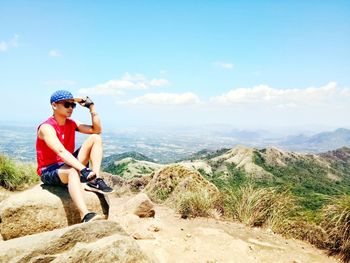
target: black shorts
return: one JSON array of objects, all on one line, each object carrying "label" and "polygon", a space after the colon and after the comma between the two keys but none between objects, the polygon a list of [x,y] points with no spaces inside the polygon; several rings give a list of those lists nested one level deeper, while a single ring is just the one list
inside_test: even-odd
[{"label": "black shorts", "polygon": [[[41,173],[41,181],[46,185],[66,186],[68,185],[66,184],[64,184],[60,179],[58,174],[58,170],[66,163],[62,162],[58,162],[42,168]],[[81,148],[79,148],[73,153],[74,157],[76,157],[76,159]]]}]

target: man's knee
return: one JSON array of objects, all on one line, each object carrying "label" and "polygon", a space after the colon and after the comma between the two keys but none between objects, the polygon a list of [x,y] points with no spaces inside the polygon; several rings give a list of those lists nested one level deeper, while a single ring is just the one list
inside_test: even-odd
[{"label": "man's knee", "polygon": [[60,172],[59,170],[58,175],[60,179],[63,184],[68,184],[70,180],[73,180],[79,178],[80,176],[78,172],[78,171],[73,168],[67,168],[67,167],[64,169],[60,169]]},{"label": "man's knee", "polygon": [[97,143],[101,144],[102,142],[102,138],[100,134],[94,134],[90,135],[90,139],[94,142],[92,143]]},{"label": "man's knee", "polygon": [[79,178],[80,176],[77,170],[73,168],[69,168],[67,171],[68,176],[68,180],[75,179],[75,178]]}]

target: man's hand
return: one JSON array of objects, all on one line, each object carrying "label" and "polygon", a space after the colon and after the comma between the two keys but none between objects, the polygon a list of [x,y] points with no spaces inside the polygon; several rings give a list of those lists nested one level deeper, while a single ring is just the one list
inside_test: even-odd
[{"label": "man's hand", "polygon": [[83,98],[82,99],[79,103],[80,105],[86,107],[86,108],[90,108],[91,105],[94,105],[93,101],[87,96]]}]

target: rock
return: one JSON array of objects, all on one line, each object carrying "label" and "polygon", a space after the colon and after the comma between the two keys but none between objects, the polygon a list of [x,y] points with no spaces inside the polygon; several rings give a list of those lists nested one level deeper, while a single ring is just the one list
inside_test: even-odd
[{"label": "rock", "polygon": [[[3,238],[5,240],[41,232],[48,231],[58,228],[61,228],[75,224],[81,221],[78,210],[71,199],[67,188],[39,185],[31,189],[13,195],[1,203],[0,208],[0,231]],[[100,194],[84,191],[84,198],[89,210],[102,214],[107,218],[109,210],[109,206],[104,196]]]},{"label": "rock", "polygon": [[118,187],[119,187],[123,186],[126,182],[126,180],[121,177],[117,175],[115,175],[105,172],[101,172],[100,175],[100,177],[104,179],[104,180],[107,184],[108,185],[113,188]]},{"label": "rock", "polygon": [[95,222],[80,224],[48,232],[36,234],[2,242],[0,249],[0,262],[83,262],[150,262],[150,260],[146,257],[132,238],[128,236],[118,223],[110,221],[95,221]]},{"label": "rock", "polygon": [[154,205],[152,202],[145,193],[139,193],[134,197],[127,201],[127,202],[124,206],[124,211],[129,212],[138,216],[142,218],[149,217],[154,217],[155,214]]},{"label": "rock", "polygon": [[148,240],[155,239],[155,238],[152,234],[145,231],[137,231],[132,234],[132,237],[136,240]]},{"label": "rock", "polygon": [[154,225],[150,225],[147,229],[148,231],[155,232],[159,232],[160,230],[160,228],[159,227]]},{"label": "rock", "polygon": [[139,178],[133,178],[128,180],[127,183],[132,190],[135,191],[139,191],[143,190],[150,181],[151,180],[151,176],[143,176]]}]

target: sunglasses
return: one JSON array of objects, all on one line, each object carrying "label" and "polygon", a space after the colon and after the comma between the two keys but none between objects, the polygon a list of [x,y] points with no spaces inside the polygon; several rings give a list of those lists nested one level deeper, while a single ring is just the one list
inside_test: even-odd
[{"label": "sunglasses", "polygon": [[67,108],[72,107],[74,109],[76,107],[76,103],[72,102],[65,101],[63,102],[58,102],[61,104],[66,108],[69,109]]}]

